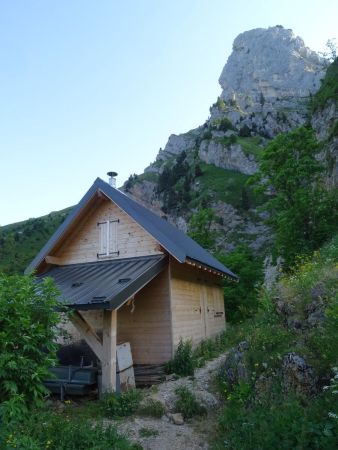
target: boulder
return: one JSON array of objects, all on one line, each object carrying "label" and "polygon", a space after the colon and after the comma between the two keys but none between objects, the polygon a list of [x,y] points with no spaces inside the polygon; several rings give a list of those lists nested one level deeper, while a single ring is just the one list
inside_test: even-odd
[{"label": "boulder", "polygon": [[303,357],[293,352],[285,356],[283,360],[282,366],[283,386],[285,392],[290,392],[295,391],[299,394],[306,396],[312,395],[316,392],[316,388],[318,379],[313,368],[311,366],[307,365]]}]

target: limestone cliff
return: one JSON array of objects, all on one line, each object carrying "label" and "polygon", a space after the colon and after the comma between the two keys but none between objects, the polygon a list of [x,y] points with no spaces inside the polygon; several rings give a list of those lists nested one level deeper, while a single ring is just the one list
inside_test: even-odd
[{"label": "limestone cliff", "polygon": [[[306,46],[301,38],[294,35],[292,31],[279,26],[266,29],[256,29],[242,33],[235,39],[232,52],[223,69],[219,80],[222,90],[220,96],[210,110],[210,116],[202,126],[179,135],[172,134],[164,148],[159,151],[155,162],[145,169],[145,173],[139,177],[132,177],[125,186],[127,191],[160,214],[165,214],[167,218],[185,231],[190,217],[200,206],[213,208],[219,218],[213,227],[223,235],[219,243],[222,248],[229,249],[237,242],[246,242],[253,248],[260,251],[268,244],[271,234],[263,223],[263,218],[257,208],[263,199],[257,199],[246,184],[247,178],[258,170],[259,156],[266,143],[280,132],[286,132],[308,121],[309,105],[325,74],[327,62]],[[186,166],[180,179],[169,173],[177,171],[176,163],[181,159]],[[167,176],[171,177],[171,192],[167,192],[159,186]],[[314,125],[319,134],[326,134],[321,127],[321,121],[314,118]],[[182,190],[189,191],[189,195],[182,195]],[[328,109],[328,117],[334,113]]]}]

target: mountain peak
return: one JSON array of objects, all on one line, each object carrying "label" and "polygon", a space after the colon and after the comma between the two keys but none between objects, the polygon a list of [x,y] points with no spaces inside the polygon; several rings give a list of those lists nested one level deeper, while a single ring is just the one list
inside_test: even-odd
[{"label": "mountain peak", "polygon": [[[268,116],[274,116],[279,111],[283,111],[288,127],[300,125],[303,121],[304,100],[317,91],[325,72],[325,60],[306,46],[301,38],[295,35],[291,29],[287,29],[279,25],[267,29],[261,28],[254,29],[239,34],[234,41],[232,52],[227,61],[219,79],[222,90],[220,98],[225,102],[226,108],[221,112],[214,108],[211,112],[211,120],[225,115],[235,124],[243,121],[250,127],[254,124],[265,134],[272,136],[281,131],[288,131],[278,128],[274,129],[274,123],[269,127],[263,127],[263,122],[267,120],[273,122]],[[255,119],[251,120],[254,114]]]}]

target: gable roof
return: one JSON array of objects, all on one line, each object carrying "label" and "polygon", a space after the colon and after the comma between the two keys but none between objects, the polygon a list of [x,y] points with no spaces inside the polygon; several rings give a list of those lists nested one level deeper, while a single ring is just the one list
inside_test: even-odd
[{"label": "gable roof", "polygon": [[91,187],[78,204],[73,209],[68,216],[33,260],[26,269],[24,273],[29,273],[35,270],[53,248],[66,231],[96,192],[100,191],[133,219],[162,245],[168,252],[171,255],[181,263],[191,260],[203,264],[235,279],[239,278],[192,239],[174,226],[154,213],[138,203],[119,190],[112,187],[101,179],[97,178]]}]

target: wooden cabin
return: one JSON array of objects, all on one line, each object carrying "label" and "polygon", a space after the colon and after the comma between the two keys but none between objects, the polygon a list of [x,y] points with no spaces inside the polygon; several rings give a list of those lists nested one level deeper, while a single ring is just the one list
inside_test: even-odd
[{"label": "wooden cabin", "polygon": [[50,276],[54,279],[61,293],[60,299],[73,311],[70,317],[71,323],[68,330],[76,341],[84,340],[101,362],[103,390],[115,390],[116,356],[116,345],[121,342],[130,342],[134,364],[157,364],[164,363],[171,359],[180,339],[190,339],[194,345],[207,338],[216,336],[225,329],[225,320],[222,283],[224,277],[237,278],[234,274],[194,241],[165,220],[144,207],[116,188],[98,178],[81,200],[27,268],[26,273],[34,271],[39,278]]}]

